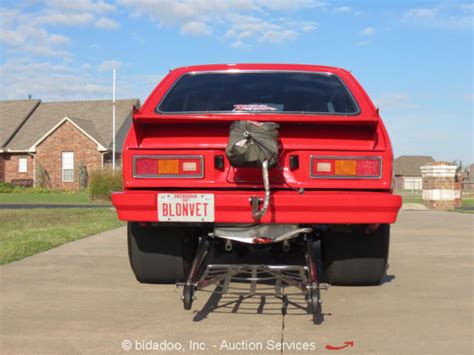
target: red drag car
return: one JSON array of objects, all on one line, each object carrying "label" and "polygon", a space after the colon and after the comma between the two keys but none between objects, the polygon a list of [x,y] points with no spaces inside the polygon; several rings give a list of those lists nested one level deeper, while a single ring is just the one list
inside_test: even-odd
[{"label": "red drag car", "polygon": [[[390,224],[395,222],[402,198],[392,194],[393,154],[389,138],[378,111],[356,79],[345,69],[325,66],[278,64],[233,64],[193,66],[174,69],[161,81],[141,107],[134,110],[132,124],[123,148],[124,191],[112,195],[120,220],[128,221],[129,255],[133,271],[140,282],[165,283],[185,280],[185,306],[189,309],[193,294],[209,276],[201,277],[211,250],[220,255],[233,254],[233,263],[238,265],[244,254],[243,249],[270,247],[275,260],[303,246],[306,250],[308,279],[297,285],[314,290],[317,286],[316,269],[310,249],[314,241],[321,240],[322,267],[331,285],[376,285],[384,278],[388,259]],[[255,270],[277,275],[275,269],[250,269]],[[225,276],[211,281],[226,281]],[[260,264],[254,260],[245,266]]]}]

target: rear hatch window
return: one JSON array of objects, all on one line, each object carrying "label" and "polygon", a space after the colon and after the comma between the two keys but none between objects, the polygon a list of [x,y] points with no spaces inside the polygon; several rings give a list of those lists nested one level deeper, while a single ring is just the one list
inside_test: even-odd
[{"label": "rear hatch window", "polygon": [[347,115],[359,113],[359,109],[354,99],[346,87],[337,75],[325,73],[279,72],[251,72],[237,73],[233,72],[221,73],[192,73],[183,75],[167,93],[156,109],[157,112],[168,113],[228,113],[232,112],[291,113],[297,113],[340,114]]}]

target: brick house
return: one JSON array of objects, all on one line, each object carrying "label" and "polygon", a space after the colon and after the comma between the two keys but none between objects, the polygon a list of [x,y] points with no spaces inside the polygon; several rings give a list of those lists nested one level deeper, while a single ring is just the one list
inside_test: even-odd
[{"label": "brick house", "polygon": [[409,156],[405,155],[399,157],[395,159],[394,164],[394,176],[395,174],[394,183],[395,189],[398,190],[421,191],[423,186],[422,181],[422,176],[421,172],[420,167],[434,161],[434,159],[430,156]]},{"label": "brick house", "polygon": [[[17,101],[0,101],[0,148],[0,182],[27,185],[38,185],[40,180],[45,181],[49,187],[64,190],[74,190],[80,188],[79,171],[90,173],[93,170],[102,167],[111,160],[112,142],[112,104],[110,100],[98,101],[42,102],[38,100],[21,100]],[[132,121],[131,116],[133,105],[140,105],[138,99],[116,100],[116,145],[117,157],[119,159],[124,138]]]}]

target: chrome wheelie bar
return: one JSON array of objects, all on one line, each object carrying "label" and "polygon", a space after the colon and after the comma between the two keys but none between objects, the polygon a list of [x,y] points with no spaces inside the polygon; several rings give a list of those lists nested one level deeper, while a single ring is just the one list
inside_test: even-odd
[{"label": "chrome wheelie bar", "polygon": [[254,264],[213,264],[203,265],[211,244],[208,236],[201,238],[186,283],[177,283],[177,287],[182,287],[182,300],[185,309],[190,309],[195,298],[195,292],[199,291],[248,297],[259,296],[271,296],[286,300],[288,296],[304,295],[307,302],[307,309],[309,313],[317,313],[321,304],[320,289],[327,288],[319,284],[317,274],[317,268],[312,246],[313,239],[311,234],[303,234],[302,241],[305,245],[305,265],[276,265]]}]

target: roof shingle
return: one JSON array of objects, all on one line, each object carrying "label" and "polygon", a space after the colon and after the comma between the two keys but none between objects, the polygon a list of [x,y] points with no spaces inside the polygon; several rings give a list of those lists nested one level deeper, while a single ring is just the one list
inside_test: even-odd
[{"label": "roof shingle", "polygon": [[430,156],[409,156],[405,155],[399,157],[395,159],[394,164],[394,172],[396,176],[422,176],[421,172],[420,167],[428,163],[434,162],[434,159]]},{"label": "roof shingle", "polygon": [[40,102],[40,100],[22,100],[0,101],[0,147],[5,147],[12,136],[36,108]]}]

